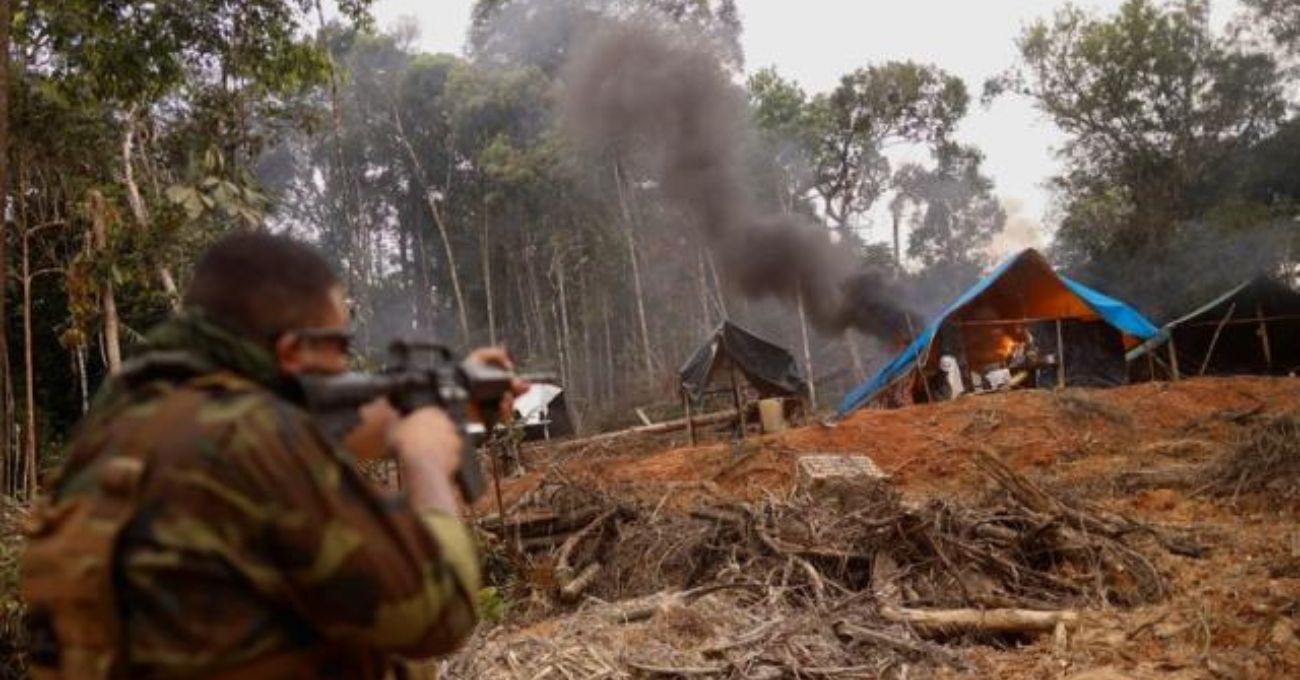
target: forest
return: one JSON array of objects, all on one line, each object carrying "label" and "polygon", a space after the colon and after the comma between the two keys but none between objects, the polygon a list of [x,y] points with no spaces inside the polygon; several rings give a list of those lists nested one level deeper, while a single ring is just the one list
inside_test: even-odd
[{"label": "forest", "polygon": [[[994,264],[991,244],[1008,220],[980,149],[959,142],[953,133],[971,111],[1000,97],[1026,97],[1064,136],[1048,228],[1052,263],[1163,319],[1256,271],[1295,277],[1300,255],[1300,119],[1296,116],[1300,12],[1298,0],[1242,0],[1240,14],[1223,30],[1212,25],[1208,0],[1129,0],[1110,14],[1068,5],[1025,26],[1016,43],[1018,60],[986,83],[966,83],[938,64],[894,60],[860,64],[828,91],[811,91],[773,68],[750,69],[741,46],[743,2],[723,0],[477,0],[462,54],[424,54],[414,23],[377,27],[367,0],[0,0],[0,142],[5,210],[0,252],[0,448],[2,493],[22,501],[33,496],[101,382],[138,348],[147,330],[175,310],[197,252],[230,230],[272,230],[310,240],[330,256],[345,279],[365,364],[376,365],[393,336],[433,336],[458,347],[504,343],[523,368],[558,373],[579,432],[594,433],[635,422],[634,406],[676,403],[676,371],[700,342],[726,318],[779,341],[801,359],[822,409],[884,361],[908,332]],[[652,27],[709,55],[710,84],[722,84],[714,131],[729,159],[725,184],[699,201],[727,194],[756,214],[778,216],[800,243],[812,243],[869,274],[851,281],[875,292],[830,291],[896,301],[908,323],[884,313],[848,323],[829,318],[810,280],[746,271],[748,257],[782,268],[782,253],[746,254],[744,230],[719,235],[694,194],[663,173],[656,122],[640,134],[594,135],[590,111],[574,110],[575,57],[598,26]],[[885,219],[892,239],[870,243],[861,227]],[[921,161],[899,162],[892,148],[922,149]],[[690,83],[662,82],[663,93],[695,92]]]}]

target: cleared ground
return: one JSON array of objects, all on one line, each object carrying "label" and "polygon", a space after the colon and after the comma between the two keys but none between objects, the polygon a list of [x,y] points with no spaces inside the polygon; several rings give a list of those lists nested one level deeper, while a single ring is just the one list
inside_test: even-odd
[{"label": "cleared ground", "polygon": [[[499,591],[488,613],[499,618],[444,668],[455,677],[1073,677],[1300,678],[1300,429],[1300,379],[1234,378],[1139,385],[1109,390],[1030,391],[973,397],[931,407],[859,412],[832,428],[815,425],[745,442],[680,448],[671,440],[645,438],[525,451],[526,473],[503,482],[507,522],[487,516],[490,571]],[[801,492],[796,481],[796,460],[825,453],[869,457],[891,476],[889,483]],[[1002,625],[986,618],[936,628],[920,616],[988,612],[1053,615],[1062,623]],[[477,509],[480,518],[497,510],[491,493]]]}]

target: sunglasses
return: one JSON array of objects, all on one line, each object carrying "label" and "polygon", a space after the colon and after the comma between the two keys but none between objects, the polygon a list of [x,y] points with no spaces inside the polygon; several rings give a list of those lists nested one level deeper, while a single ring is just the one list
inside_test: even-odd
[{"label": "sunglasses", "polygon": [[316,343],[335,343],[343,353],[351,353],[354,335],[351,331],[344,329],[330,329],[312,328],[287,331],[283,334],[290,334],[304,341]]}]

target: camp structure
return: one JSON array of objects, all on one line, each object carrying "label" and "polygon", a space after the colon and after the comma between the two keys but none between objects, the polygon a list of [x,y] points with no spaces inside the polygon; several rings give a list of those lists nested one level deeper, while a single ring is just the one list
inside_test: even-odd
[{"label": "camp structure", "polygon": [[1176,379],[1189,376],[1250,374],[1267,375],[1291,375],[1300,369],[1300,292],[1276,279],[1261,275],[1244,282],[1197,309],[1165,325],[1156,336],[1129,352],[1131,374],[1135,380],[1150,379]]},{"label": "camp structure", "polygon": [[699,347],[680,369],[680,388],[690,441],[695,442],[692,405],[702,405],[705,395],[717,393],[730,393],[740,420],[740,430],[743,434],[746,397],[740,381],[747,381],[756,392],[759,399],[780,398],[803,398],[807,393],[807,386],[798,363],[789,351],[744,329],[729,321],[724,321]]},{"label": "camp structure", "polygon": [[516,417],[516,424],[523,427],[523,441],[530,441],[570,436],[574,434],[574,429],[569,415],[565,398],[565,390],[559,385],[542,382],[537,382],[530,385],[527,391],[513,400],[513,407]]},{"label": "camp structure", "polygon": [[1056,273],[1042,255],[1030,248],[1006,260],[942,311],[895,357],[866,382],[847,393],[838,406],[838,417],[885,396],[896,402],[932,402],[962,394],[1015,387],[1109,386],[1128,382],[1125,352],[1158,333],[1155,326],[1130,306]]}]

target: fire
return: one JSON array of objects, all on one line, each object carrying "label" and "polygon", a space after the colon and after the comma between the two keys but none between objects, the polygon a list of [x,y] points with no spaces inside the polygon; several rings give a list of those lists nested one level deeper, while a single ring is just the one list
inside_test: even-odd
[{"label": "fire", "polygon": [[998,347],[998,355],[1004,359],[1010,358],[1018,345],[1020,344],[1014,337],[1008,334],[1005,334],[1000,337]]}]

